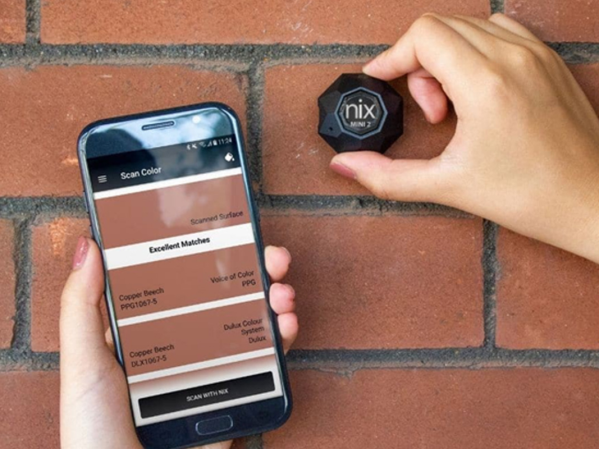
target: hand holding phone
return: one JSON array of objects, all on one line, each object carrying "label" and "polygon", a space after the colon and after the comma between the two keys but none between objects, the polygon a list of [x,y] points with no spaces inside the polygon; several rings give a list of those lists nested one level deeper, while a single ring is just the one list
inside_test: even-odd
[{"label": "hand holding phone", "polygon": [[[80,260],[66,284],[62,297],[61,316],[61,421],[61,448],[68,449],[84,447],[88,449],[124,448],[133,449],[140,447],[130,411],[126,380],[123,372],[114,354],[114,344],[110,332],[106,332],[101,323],[100,305],[104,286],[104,277],[99,250],[94,242],[81,237],[76,253]],[[293,311],[295,306],[293,288],[281,282],[286,274],[291,259],[285,248],[267,247],[265,253],[266,268],[273,282],[269,295],[271,306],[278,317],[278,323],[285,350],[289,349],[296,337],[298,329],[297,318]],[[217,449],[228,449],[230,442],[222,442]]]},{"label": "hand holding phone", "polygon": [[172,110],[107,120],[92,124],[83,131],[79,143],[79,155],[92,231],[100,249],[106,279],[105,290],[116,354],[125,372],[133,418],[139,439],[145,447],[166,448],[187,447],[265,431],[277,427],[287,419],[292,407],[281,342],[274,313],[268,306],[269,283],[259,229],[257,213],[250,190],[239,122],[232,110],[221,104],[206,104]]}]

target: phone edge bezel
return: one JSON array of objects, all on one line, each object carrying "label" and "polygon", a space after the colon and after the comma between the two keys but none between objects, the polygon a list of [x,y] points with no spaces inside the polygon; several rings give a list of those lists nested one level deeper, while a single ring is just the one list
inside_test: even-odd
[{"label": "phone edge bezel", "polygon": [[[115,314],[110,296],[110,287],[105,265],[95,206],[92,195],[91,180],[87,167],[86,144],[87,138],[93,130],[101,126],[122,123],[134,120],[158,118],[163,115],[214,108],[225,114],[231,123],[238,144],[244,184],[258,252],[262,280],[265,287],[265,292],[275,344],[281,380],[283,395],[279,398],[268,399],[263,401],[271,401],[281,399],[283,403],[283,411],[279,419],[268,425],[253,428],[227,432],[216,437],[195,440],[184,446],[169,447],[169,449],[181,449],[257,434],[273,430],[281,426],[289,419],[293,406],[290,384],[283,346],[276,316],[269,304],[270,280],[266,271],[264,255],[264,245],[261,233],[259,212],[252,187],[241,123],[235,111],[227,105],[219,102],[208,102],[192,105],[122,116],[94,121],[86,126],[79,135],[77,142],[77,152],[83,186],[84,201],[86,201],[92,236],[99,244],[102,255],[105,278],[105,299],[108,311],[110,326],[114,341],[117,358],[124,372],[122,351]],[[140,427],[134,426],[139,438],[141,428],[161,425],[173,421],[185,421],[193,419],[198,419],[206,413]],[[255,402],[234,407],[220,409],[209,413],[223,413],[227,410],[235,408],[250,408]],[[145,446],[155,448],[160,448],[163,446]],[[129,403],[132,412],[131,397]]]}]

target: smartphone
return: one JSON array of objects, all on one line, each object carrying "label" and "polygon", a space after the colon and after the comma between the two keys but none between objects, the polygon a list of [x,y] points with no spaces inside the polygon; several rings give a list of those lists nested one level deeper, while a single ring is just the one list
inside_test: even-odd
[{"label": "smartphone", "polygon": [[292,405],[282,346],[275,316],[268,303],[269,280],[266,270],[257,208],[253,200],[239,119],[231,108],[218,102],[197,105],[98,121],[87,126],[78,139],[78,153],[92,234],[101,249],[106,277],[105,295],[117,355],[127,378],[132,413],[140,442],[147,448],[185,448],[272,430],[288,420]]}]

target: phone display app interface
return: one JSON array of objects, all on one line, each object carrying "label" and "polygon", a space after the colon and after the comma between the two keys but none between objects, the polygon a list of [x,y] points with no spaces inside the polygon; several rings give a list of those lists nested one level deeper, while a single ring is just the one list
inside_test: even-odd
[{"label": "phone display app interface", "polygon": [[235,136],[229,136],[87,159],[112,299],[130,391],[136,425],[140,426],[280,396],[282,391],[252,225]]}]

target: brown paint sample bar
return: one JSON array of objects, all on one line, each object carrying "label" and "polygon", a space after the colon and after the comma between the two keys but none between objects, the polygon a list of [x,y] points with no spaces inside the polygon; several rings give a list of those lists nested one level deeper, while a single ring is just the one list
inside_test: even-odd
[{"label": "brown paint sample bar", "polygon": [[236,225],[250,222],[242,174],[227,177],[162,188],[141,192],[100,199],[95,202],[99,218],[103,242],[106,249],[127,245]]},{"label": "brown paint sample bar", "polygon": [[272,347],[267,307],[265,299],[248,302],[131,325],[119,327],[120,338],[124,345],[123,350],[127,375],[132,376],[244,353]]},{"label": "brown paint sample bar", "polygon": [[136,397],[151,396],[163,391],[170,390],[174,388],[183,388],[179,385],[199,385],[207,383],[205,379],[212,379],[237,377],[241,377],[249,373],[269,371],[278,367],[275,354],[266,356],[203,369],[199,371],[193,371],[130,384],[129,387],[132,394]]},{"label": "brown paint sample bar", "polygon": [[110,284],[117,320],[188,306],[255,293],[263,291],[255,246],[251,244],[215,251],[112,270],[110,272]]}]

